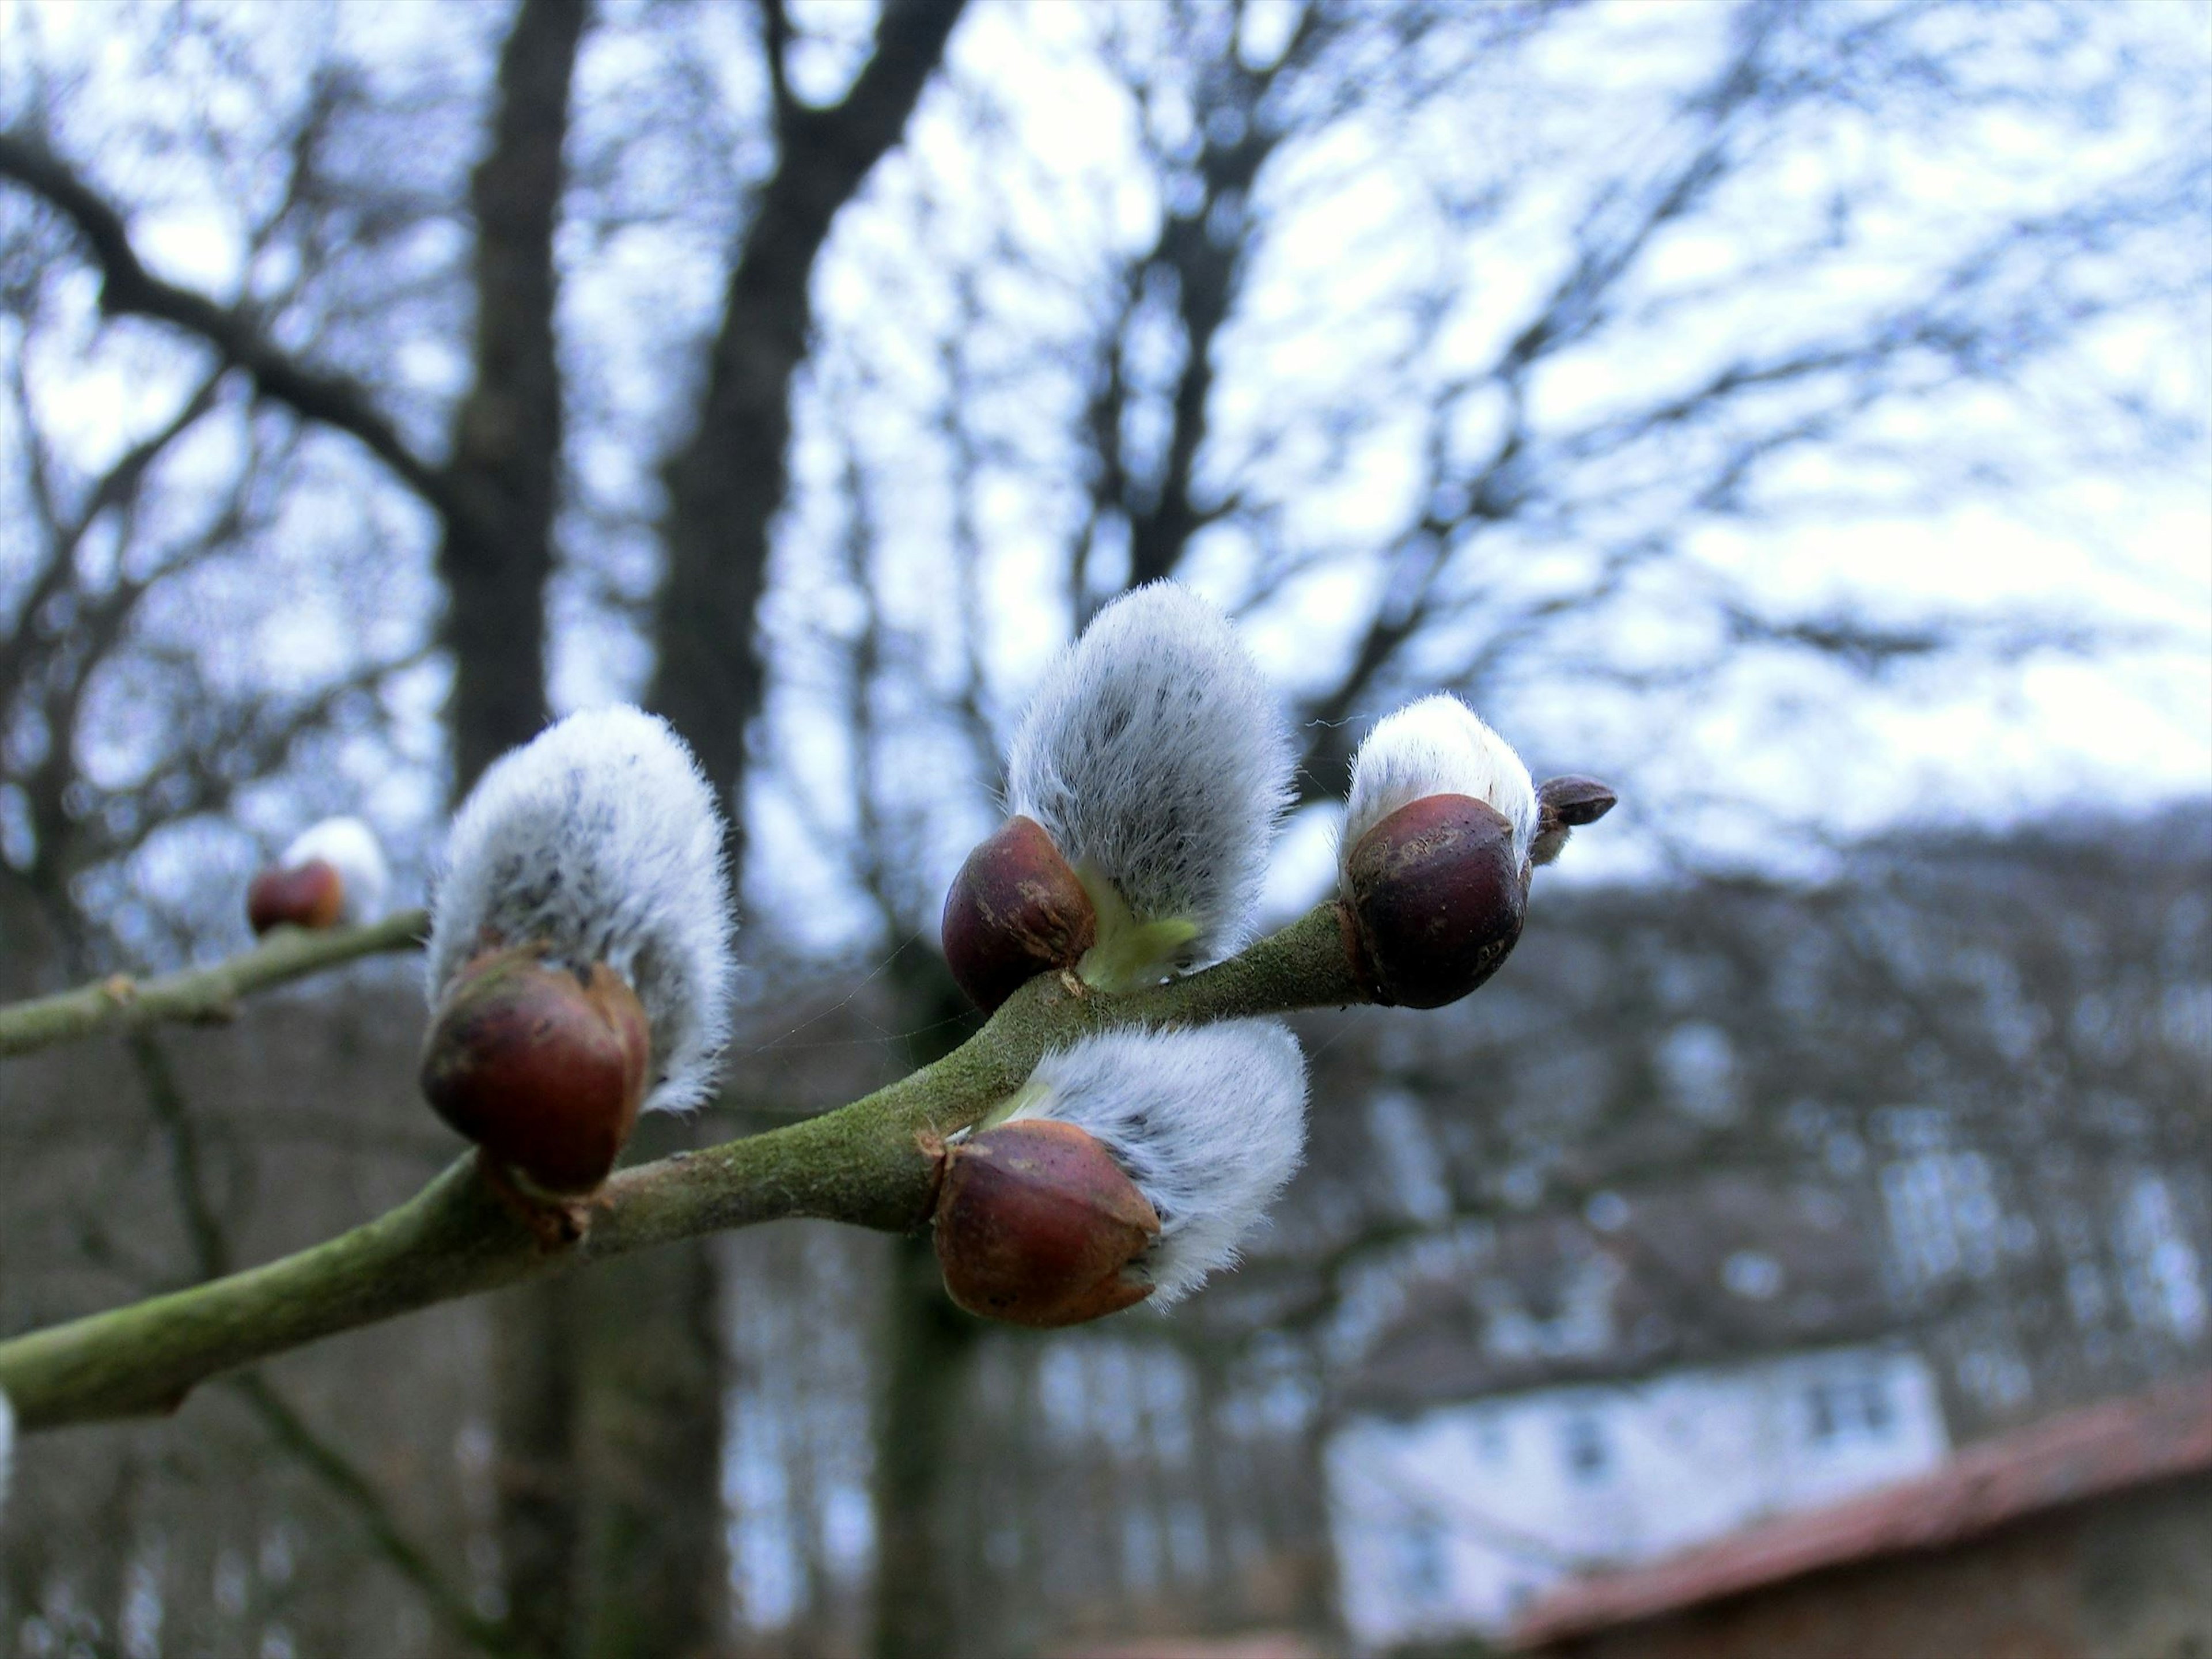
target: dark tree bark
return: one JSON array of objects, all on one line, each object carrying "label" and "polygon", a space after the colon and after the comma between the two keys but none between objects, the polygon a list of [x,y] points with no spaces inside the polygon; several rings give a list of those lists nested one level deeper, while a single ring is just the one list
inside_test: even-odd
[{"label": "dark tree bark", "polygon": [[568,1280],[555,1279],[510,1291],[494,1305],[495,1427],[497,1447],[497,1525],[508,1628],[526,1651],[551,1659],[570,1651],[580,1534],[574,1428],[576,1398],[574,1325],[578,1312]]},{"label": "dark tree bark", "polygon": [[[561,1476],[567,1505],[556,1515],[536,1478],[518,1484],[507,1566],[511,1602],[559,1610],[558,1632],[532,1626],[545,1651],[625,1659],[708,1652],[720,1642],[725,1575],[720,1478],[724,1413],[717,1276],[711,1246],[701,1240],[654,1254],[591,1284],[560,1282],[505,1304],[502,1348],[544,1356],[539,1396],[523,1364],[507,1370],[501,1431],[530,1475]],[[958,0],[916,0],[887,9],[875,58],[837,108],[814,112],[792,103],[775,74],[780,158],[737,256],[695,433],[669,465],[668,572],[658,611],[656,672],[647,700],[692,743],[732,815],[733,854],[741,855],[744,728],[760,706],[763,673],[751,641],[773,519],[784,497],[790,382],[807,345],[811,270],[836,214],[900,135],[960,9]],[[463,777],[536,729],[543,711],[543,592],[556,471],[509,465],[513,441],[558,447],[557,397],[536,408],[511,393],[532,385],[531,337],[487,340],[485,353],[510,352],[523,372],[472,397],[462,414],[455,452],[484,457],[481,489],[540,534],[524,544],[448,542],[454,600],[448,631],[465,668],[454,708]],[[477,175],[534,180],[559,155],[545,122],[511,125],[524,155],[495,174],[492,161]],[[527,277],[504,255],[482,265],[488,307],[495,284]],[[567,1586],[588,1582],[588,1601],[543,1580],[557,1571]],[[770,9],[769,50],[781,52],[781,14]],[[476,747],[472,738],[504,724],[507,734]],[[551,298],[550,264],[537,294]],[[549,354],[544,386],[557,392]]]},{"label": "dark tree bark", "polygon": [[[836,216],[901,135],[960,11],[962,0],[914,0],[886,5],[874,57],[839,106],[815,112],[793,103],[782,82],[781,52],[786,30],[778,0],[765,0],[779,156],[738,252],[693,432],[665,467],[670,501],[663,533],[669,562],[655,617],[656,669],[646,700],[691,743],[730,814],[732,877],[742,881],[745,730],[763,702],[763,669],[754,641],[755,615],[765,582],[770,525],[786,495],[790,384],[808,344],[811,272]],[[596,1287],[586,1403],[595,1498],[592,1530],[600,1594],[585,1650],[595,1659],[671,1659],[711,1650],[720,1639],[726,1577],[719,1471],[725,1431],[716,1260],[708,1242],[695,1241],[642,1258]]]},{"label": "dark tree bark", "polygon": [[948,1567],[957,1558],[948,1536],[947,1477],[955,1465],[953,1431],[981,1334],[978,1322],[953,1306],[943,1291],[933,1245],[926,1234],[898,1239],[879,1340],[883,1376],[876,1437],[878,1523],[874,1659],[939,1659],[959,1651]]},{"label": "dark tree bark", "polygon": [[[782,80],[781,50],[787,29],[780,0],[764,0],[779,155],[731,275],[699,410],[690,435],[664,465],[669,503],[664,538],[669,562],[655,616],[656,669],[647,700],[693,743],[710,779],[728,800],[744,773],[747,728],[762,708],[764,672],[754,634],[756,612],[765,580],[770,525],[786,495],[790,383],[805,353],[811,321],[810,273],[836,216],[884,155],[897,143],[965,0],[886,0],[872,58],[840,106],[819,111],[793,102]],[[733,850],[743,853],[743,813],[732,811]]]},{"label": "dark tree bark", "polygon": [[471,178],[471,203],[477,230],[475,270],[477,307],[475,385],[457,411],[447,478],[461,512],[447,515],[437,566],[449,596],[442,634],[456,663],[451,718],[457,798],[501,752],[531,738],[545,720],[544,590],[552,568],[552,533],[562,459],[562,392],[555,338],[556,278],[553,243],[563,190],[562,150],[568,127],[570,84],[587,13],[587,0],[524,0],[501,56],[492,143]]},{"label": "dark tree bark", "polygon": [[[953,1601],[957,1551],[949,1534],[948,1478],[957,1464],[953,1433],[983,1332],[980,1322],[954,1307],[944,1291],[932,1241],[925,1232],[896,1240],[891,1282],[884,1299],[878,1348],[882,1372],[875,1431],[877,1547],[873,1659],[934,1659],[959,1651]],[[927,1064],[957,1045],[969,1005],[934,951],[902,952],[894,969],[905,1029],[927,1035],[908,1044],[914,1065]]]},{"label": "dark tree bark", "polygon": [[[562,161],[574,69],[587,18],[587,0],[523,0],[501,57],[491,141],[471,178],[477,311],[474,386],[456,412],[447,487],[459,511],[446,514],[437,567],[448,592],[442,635],[453,656],[455,680],[449,711],[456,800],[501,752],[532,738],[545,720],[544,608],[562,456],[562,396],[555,334],[556,294],[553,244],[565,182]],[[574,1650],[585,1523],[577,1433],[580,1311],[574,1284],[560,1279],[518,1290],[494,1304],[494,1424],[499,1458],[497,1522],[503,1583],[512,1630],[527,1650],[555,1659]]]},{"label": "dark tree bark", "polygon": [[1230,316],[1249,241],[1238,222],[1223,234],[1215,215],[1241,216],[1260,170],[1277,146],[1277,136],[1255,121],[1247,109],[1245,135],[1231,145],[1205,144],[1197,162],[1206,192],[1197,210],[1166,219],[1146,270],[1173,273],[1177,312],[1186,343],[1186,361],[1173,392],[1170,434],[1162,478],[1143,502],[1128,501],[1130,585],[1137,586],[1172,574],[1193,536],[1217,515],[1200,507],[1194,495],[1196,460],[1208,425],[1208,404],[1214,379],[1212,349]]},{"label": "dark tree bark", "polygon": [[[1078,613],[1087,617],[1089,559],[1102,521],[1118,517],[1127,526],[1128,587],[1172,576],[1194,535],[1224,515],[1228,504],[1200,505],[1196,478],[1197,460],[1208,430],[1215,344],[1235,306],[1251,243],[1247,224],[1255,185],[1286,135],[1280,125],[1261,118],[1261,104],[1279,79],[1304,65],[1328,33],[1322,8],[1308,6],[1276,61],[1255,69],[1231,51],[1200,82],[1200,129],[1205,134],[1190,164],[1197,198],[1181,210],[1164,214],[1152,246],[1123,269],[1120,313],[1085,412],[1085,430],[1096,455],[1091,485],[1091,522],[1075,556]],[[1183,345],[1182,361],[1168,395],[1170,422],[1156,477],[1133,474],[1123,446],[1123,426],[1135,389],[1121,371],[1127,328],[1144,297],[1164,285],[1170,291]]]},{"label": "dark tree bark", "polygon": [[[599,1599],[584,1625],[580,1650],[592,1659],[685,1659],[718,1650],[727,1596],[720,1474],[724,1359],[716,1257],[710,1243],[700,1240],[678,1249],[609,1264],[611,1271],[580,1279],[575,1288],[587,1306],[579,1396],[586,1488],[592,1502],[587,1550]],[[664,1121],[646,1126],[632,1156],[657,1157],[691,1144],[690,1126]]]},{"label": "dark tree bark", "polygon": [[[1160,477],[1147,485],[1124,467],[1119,436],[1131,388],[1119,372],[1118,337],[1087,415],[1100,465],[1093,479],[1092,520],[1119,514],[1128,526],[1129,587],[1174,574],[1194,535],[1213,519],[1194,499],[1195,461],[1207,427],[1213,343],[1234,306],[1246,241],[1239,222],[1233,234],[1219,234],[1219,213],[1239,213],[1279,137],[1251,117],[1278,67],[1238,72],[1219,94],[1237,106],[1241,137],[1228,143],[1205,143],[1196,163],[1205,194],[1191,212],[1165,218],[1154,246],[1125,273],[1125,290],[1132,305],[1152,281],[1171,282],[1186,354],[1170,398],[1171,422]],[[885,1309],[882,1350],[885,1376],[878,1407],[875,1659],[920,1659],[955,1651],[952,1595],[958,1551],[944,1532],[955,1455],[950,1438],[978,1348],[980,1325],[946,1300],[927,1239],[902,1240]],[[915,965],[900,975],[908,1030],[942,1029],[969,1008],[934,954],[915,953]],[[1309,43],[1310,21],[1292,40],[1294,52]],[[935,1057],[917,1052],[916,1065]]]}]

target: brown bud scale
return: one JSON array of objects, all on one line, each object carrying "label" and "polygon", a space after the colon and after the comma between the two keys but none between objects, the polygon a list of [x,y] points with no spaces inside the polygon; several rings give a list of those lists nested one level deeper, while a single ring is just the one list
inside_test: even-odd
[{"label": "brown bud scale", "polygon": [[423,1094],[445,1121],[530,1185],[550,1194],[587,1194],[605,1179],[628,1138],[644,1098],[650,1063],[650,1030],[642,1006],[623,978],[602,963],[581,975],[544,963],[533,949],[488,953],[465,968],[442,998],[423,1049],[420,1075]]},{"label": "brown bud scale", "polygon": [[1519,937],[1525,911],[1526,887],[1514,857],[1510,824],[1493,806],[1471,797],[1441,793],[1413,801],[1386,817],[1362,837],[1347,857],[1347,948],[1355,970],[1378,1004],[1425,1008],[1444,1006],[1469,994],[1498,969]]},{"label": "brown bud scale", "polygon": [[957,1304],[976,1315],[1034,1327],[1060,1327],[1092,1320],[1130,1306],[1150,1294],[1152,1285],[1125,1272],[1157,1239],[1161,1222],[1151,1204],[1097,1139],[1070,1123],[1048,1119],[1021,1119],[977,1133],[949,1149],[935,1215],[934,1241],[947,1291]]},{"label": "brown bud scale", "polygon": [[1585,776],[1569,775],[1547,780],[1537,787],[1539,817],[1530,853],[1531,866],[1544,866],[1554,860],[1567,842],[1572,830],[1598,821],[1617,804],[1618,795],[1608,785]]},{"label": "brown bud scale", "polygon": [[964,992],[985,1012],[995,1011],[1018,988],[1040,974],[1073,966],[1097,941],[1096,910],[1081,882],[1041,824],[1018,815],[971,851],[947,893],[940,933],[949,968]]},{"label": "brown bud scale", "polygon": [[307,928],[328,928],[338,923],[343,908],[343,884],[337,869],[319,858],[291,868],[270,868],[254,876],[247,890],[247,911],[250,927],[258,937],[285,924]]}]

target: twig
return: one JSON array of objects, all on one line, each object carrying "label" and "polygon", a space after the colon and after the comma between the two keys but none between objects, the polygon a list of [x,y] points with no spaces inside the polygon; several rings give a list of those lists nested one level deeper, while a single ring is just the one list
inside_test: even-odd
[{"label": "twig", "polygon": [[0,1007],[0,1059],[112,1029],[134,1029],[162,1020],[213,1021],[230,1018],[240,997],[309,975],[363,957],[417,949],[428,923],[426,912],[406,910],[361,927],[321,931],[282,928],[257,947],[212,965],[140,982],[121,975],[55,995]]},{"label": "twig", "polygon": [[284,403],[303,416],[349,433],[381,459],[400,480],[448,520],[465,514],[448,477],[416,453],[391,421],[377,410],[365,387],[343,374],[318,369],[295,360],[237,311],[155,276],[147,270],[134,251],[122,214],[33,133],[0,131],[0,179],[10,179],[40,197],[69,219],[88,246],[102,273],[101,309],[108,316],[137,315],[161,319],[198,336],[252,377],[258,392]]},{"label": "twig", "polygon": [[[249,1370],[226,1379],[277,1443],[355,1513],[378,1553],[421,1593],[433,1614],[471,1645],[497,1659],[520,1659],[524,1650],[500,1623],[483,1618],[441,1574],[426,1553],[407,1538],[370,1480],[341,1452],[324,1440],[260,1374]],[[200,1279],[210,1282],[228,1270],[232,1253],[219,1217],[206,1194],[198,1129],[193,1113],[154,1034],[133,1031],[129,1043],[155,1120],[169,1147],[172,1186],[180,1204]]]},{"label": "twig", "polygon": [[198,1126],[160,1042],[152,1031],[141,1029],[131,1032],[127,1045],[140,1077],[149,1109],[168,1151],[172,1188],[176,1195],[200,1281],[212,1280],[231,1271],[234,1262],[220,1218],[207,1194]]},{"label": "twig", "polygon": [[258,1372],[248,1372],[227,1380],[277,1442],[352,1509],[383,1559],[413,1585],[439,1619],[471,1645],[488,1655],[521,1657],[527,1650],[506,1626],[474,1611],[422,1550],[400,1531],[374,1486],[353,1463],[320,1437]]},{"label": "twig", "polygon": [[[273,1441],[355,1513],[375,1551],[419,1591],[432,1613],[469,1644],[496,1659],[523,1659],[526,1650],[504,1625],[477,1613],[463,1594],[447,1581],[427,1553],[407,1537],[373,1483],[344,1454],[322,1438],[270,1383],[256,1370],[224,1379],[263,1424]],[[229,1271],[233,1255],[222,1223],[206,1192],[198,1124],[193,1111],[155,1034],[142,1029],[128,1040],[154,1117],[169,1148],[171,1184],[182,1210],[200,1281],[210,1281]]]},{"label": "twig", "polygon": [[447,1169],[410,1201],[334,1240],[258,1268],[0,1343],[0,1381],[27,1430],[173,1409],[199,1382],[242,1364],[421,1308],[699,1234],[782,1218],[817,1217],[891,1231],[911,1231],[927,1219],[938,1172],[937,1143],[1020,1088],[1043,1054],[1093,1032],[1123,1026],[1189,1024],[1366,1000],[1346,960],[1339,910],[1332,902],[1229,961],[1185,979],[1126,994],[1103,995],[1048,975],[1017,992],[983,1030],[945,1059],[850,1105],[796,1125],[617,1173],[596,1200],[591,1225],[576,1243],[548,1249],[466,1159]]}]

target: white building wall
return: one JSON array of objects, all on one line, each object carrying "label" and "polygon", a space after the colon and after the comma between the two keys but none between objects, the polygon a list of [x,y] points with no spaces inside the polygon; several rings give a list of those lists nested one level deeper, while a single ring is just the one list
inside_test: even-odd
[{"label": "white building wall", "polygon": [[1330,1438],[1327,1462],[1345,1622],[1361,1649],[1371,1651],[1413,1638],[1503,1632],[1522,1605],[1572,1572],[1648,1561],[1736,1529],[1764,1516],[1811,1507],[1928,1471],[1942,1462],[1948,1446],[1932,1374],[1915,1353],[1863,1347],[1804,1354],[1740,1368],[1684,1372],[1631,1386],[1570,1387],[1437,1409],[1409,1421],[1355,1418]]}]

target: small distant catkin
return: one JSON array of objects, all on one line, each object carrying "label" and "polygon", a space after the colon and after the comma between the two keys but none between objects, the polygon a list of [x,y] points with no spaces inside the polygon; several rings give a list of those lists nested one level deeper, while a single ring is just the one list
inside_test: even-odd
[{"label": "small distant catkin", "polygon": [[1291,746],[1276,698],[1224,614],[1177,584],[1162,581],[1133,591],[1107,606],[1048,670],[1015,736],[1009,759],[1009,811],[1039,823],[1091,892],[1100,916],[1088,978],[1118,986],[1216,960],[1243,943],[1258,900],[1275,823],[1291,799]]},{"label": "small distant catkin", "polygon": [[289,870],[319,860],[333,867],[341,878],[343,896],[339,920],[352,925],[374,921],[383,914],[391,880],[383,848],[374,830],[358,817],[343,816],[322,819],[294,838],[277,861],[277,868]]},{"label": "small distant catkin", "polygon": [[453,826],[445,873],[434,897],[427,974],[433,1004],[469,961],[488,950],[540,944],[555,961],[580,972],[603,963],[627,981],[647,1014],[656,1076],[644,1109],[680,1110],[697,1104],[710,1092],[727,1029],[733,924],[720,814],[696,759],[665,721],[624,705],[573,714],[491,765],[466,799]]},{"label": "small distant catkin", "polygon": [[1212,1273],[1234,1263],[1240,1244],[1261,1223],[1301,1163],[1305,1135],[1306,1076],[1304,1058],[1293,1033],[1278,1021],[1238,1020],[1190,1030],[1124,1030],[1096,1036],[1044,1058],[1009,1109],[986,1122],[1045,1119],[1071,1123],[1100,1141],[1158,1214],[1158,1239],[1131,1270],[1155,1285],[1150,1303],[1164,1308],[1190,1293]]}]

